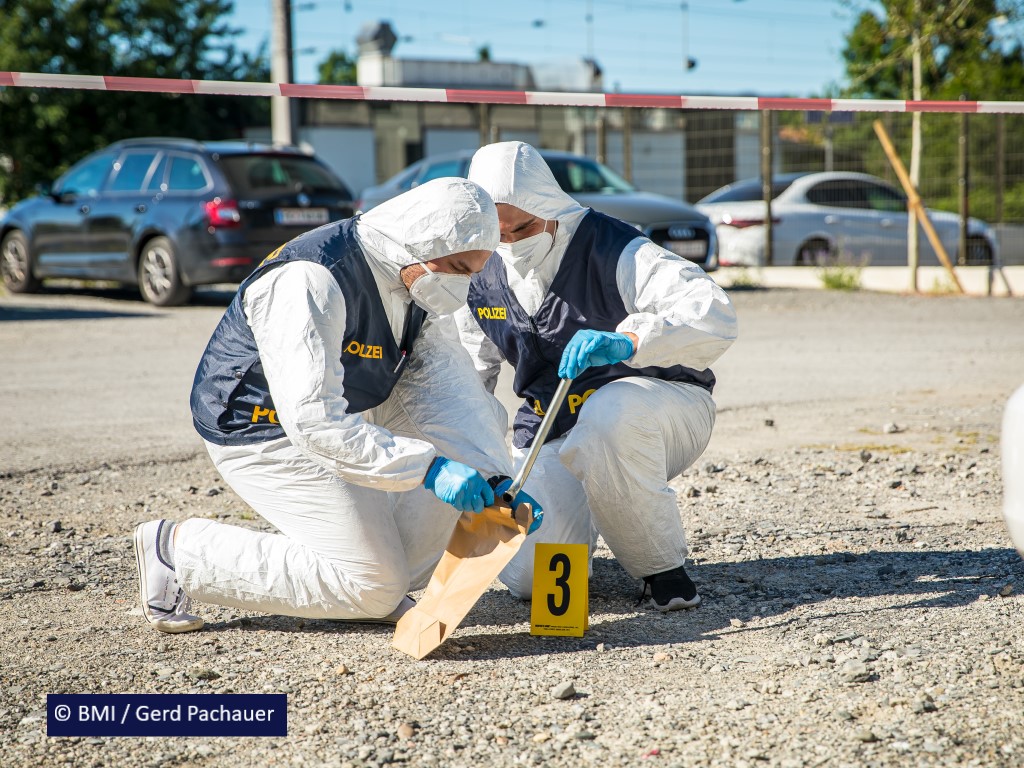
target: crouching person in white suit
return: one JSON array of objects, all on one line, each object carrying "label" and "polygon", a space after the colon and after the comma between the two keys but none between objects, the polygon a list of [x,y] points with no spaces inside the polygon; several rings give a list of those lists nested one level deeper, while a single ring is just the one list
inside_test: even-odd
[{"label": "crouching person in white suit", "polygon": [[481,269],[500,239],[495,205],[478,186],[462,179],[439,179],[416,188],[361,216],[321,227],[294,239],[273,253],[243,282],[212,337],[198,366],[191,397],[193,421],[220,473],[235,492],[278,532],[264,533],[203,519],[149,521],[134,531],[144,614],[156,628],[167,633],[199,630],[204,620],[191,612],[191,600],[261,612],[324,619],[396,621],[412,604],[406,592],[425,586],[462,511],[480,512],[507,483],[512,464],[505,442],[506,416],[499,402],[483,388],[449,315],[465,303],[471,274]]},{"label": "crouching person in white suit", "polygon": [[502,243],[484,268],[472,277],[468,311],[457,314],[463,339],[491,392],[503,359],[515,368],[514,391],[525,400],[515,419],[513,444],[520,457],[529,447],[561,377],[575,379],[526,485],[548,511],[543,530],[526,543],[500,576],[510,590],[526,598],[531,593],[535,542],[595,544],[600,533],[622,566],[651,592],[648,605],[662,611],[695,607],[701,600],[683,565],[688,549],[676,497],[668,482],[699,458],[710,438],[715,418],[711,365],[730,345],[738,333],[735,312],[726,294],[698,267],[653,243],[630,225],[581,206],[561,190],[547,164],[532,146],[517,141],[481,147],[472,160],[468,178],[484,187],[498,206]]}]

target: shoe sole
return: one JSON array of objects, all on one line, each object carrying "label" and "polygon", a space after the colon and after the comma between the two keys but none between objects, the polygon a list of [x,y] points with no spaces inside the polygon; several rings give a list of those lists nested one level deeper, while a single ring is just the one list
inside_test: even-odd
[{"label": "shoe sole", "polygon": [[652,599],[647,600],[647,606],[663,613],[679,610],[691,610],[698,607],[701,603],[701,598],[699,594],[690,600],[679,597],[671,599],[667,604],[663,605],[657,603]]},{"label": "shoe sole", "polygon": [[204,619],[197,617],[193,620],[172,622],[154,617],[148,607],[148,585],[145,574],[146,570],[144,566],[144,545],[142,539],[142,530],[144,523],[135,528],[134,537],[134,543],[140,587],[140,600],[143,612],[149,623],[153,625],[155,629],[165,633],[174,634],[196,631],[204,626]]}]

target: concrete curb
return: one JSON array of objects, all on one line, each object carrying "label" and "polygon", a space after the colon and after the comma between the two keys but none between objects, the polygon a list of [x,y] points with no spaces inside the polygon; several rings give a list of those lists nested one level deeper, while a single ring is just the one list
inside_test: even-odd
[{"label": "concrete curb", "polygon": [[[764,268],[724,267],[710,274],[723,288],[737,288],[742,287],[824,289],[820,269],[803,267],[768,267]],[[859,273],[860,289],[870,291],[900,293],[910,293],[911,272],[907,267],[873,267],[851,268]],[[967,295],[982,297],[1007,297],[1006,284],[998,272],[992,272],[986,267],[957,267],[956,272]],[[917,284],[919,294],[949,295],[955,292],[955,287],[944,268],[937,266],[919,267]],[[1024,266],[1016,265],[1001,268],[1014,297],[1024,297]],[[991,293],[988,287],[991,278]]]}]

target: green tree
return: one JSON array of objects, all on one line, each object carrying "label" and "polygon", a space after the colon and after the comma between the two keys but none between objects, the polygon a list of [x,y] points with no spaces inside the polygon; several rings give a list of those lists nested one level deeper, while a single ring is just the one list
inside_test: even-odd
[{"label": "green tree", "polygon": [[357,85],[356,61],[343,50],[335,50],[330,53],[327,58],[318,65],[319,84],[348,85]]},{"label": "green tree", "polygon": [[[254,56],[240,53],[231,41],[238,33],[223,20],[232,8],[232,0],[0,0],[0,71],[13,71],[141,77],[264,81],[270,78],[264,49]],[[246,125],[267,121],[268,103],[251,98],[58,89],[6,88],[0,89],[0,199],[7,205],[31,193],[35,184],[50,181],[85,154],[120,138],[148,135],[185,136],[200,139],[238,137]]]},{"label": "green tree", "polygon": [[[843,94],[857,98],[905,99],[913,97],[913,40],[916,32],[920,40],[921,98],[940,100],[987,100],[1020,99],[1024,93],[1024,52],[1015,34],[1024,16],[1023,0],[881,0],[870,4],[860,0],[840,0],[849,7],[861,9],[848,35],[843,53],[848,81]],[[958,142],[960,134],[960,116],[946,113],[909,116],[888,115],[884,120],[905,162],[913,168],[913,117],[921,122],[921,143],[928,151],[919,153],[919,190],[928,205],[954,211],[958,209]],[[972,115],[969,119],[969,135],[971,214],[991,219],[1017,216],[1017,201],[1024,193],[1024,168],[1010,156],[1003,160],[1002,190],[997,190],[994,149],[999,132],[1004,136],[1020,135],[1021,118],[1008,114],[1002,124],[990,115]],[[863,147],[856,162],[863,170],[885,176],[892,172],[874,137],[870,122],[875,116],[864,115],[851,126],[836,128],[836,143]],[[997,192],[1004,197],[1001,217],[994,203]]]},{"label": "green tree", "polygon": [[[861,10],[853,28],[847,36],[843,52],[849,84],[845,90],[846,96],[895,99],[911,97],[913,38],[916,29],[921,38],[922,94],[925,99],[956,99],[963,93],[974,99],[998,99],[1007,97],[992,72],[1014,65],[1015,55],[1006,49],[995,33],[996,24],[1012,24],[1024,17],[1024,3],[1020,0],[881,0]],[[844,0],[844,4],[854,8],[866,5],[860,0]]]}]

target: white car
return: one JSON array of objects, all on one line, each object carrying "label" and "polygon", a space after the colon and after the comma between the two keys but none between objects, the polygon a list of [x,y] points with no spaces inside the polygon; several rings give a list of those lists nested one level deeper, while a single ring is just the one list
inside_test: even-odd
[{"label": "white car", "polygon": [[[791,173],[774,177],[772,187],[773,266],[808,266],[835,263],[882,266],[907,265],[907,201],[903,193],[875,176],[847,172]],[[710,217],[718,231],[720,266],[764,266],[765,207],[760,179],[749,179],[724,186],[697,202],[696,207]],[[969,265],[992,265],[998,257],[998,239],[988,224],[973,218],[968,219],[966,254],[959,252],[959,215],[928,210],[929,217],[951,261]],[[941,264],[922,229],[919,236],[921,265]]]}]

